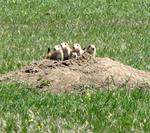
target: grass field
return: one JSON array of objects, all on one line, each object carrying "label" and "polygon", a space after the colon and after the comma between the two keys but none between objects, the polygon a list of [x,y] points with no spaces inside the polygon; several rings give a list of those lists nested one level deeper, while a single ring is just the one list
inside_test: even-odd
[{"label": "grass field", "polygon": [[[32,0],[28,1],[22,0],[0,0],[0,74],[6,73],[18,69],[34,60],[38,60],[43,58],[47,52],[47,48],[61,42],[66,41],[71,44],[78,42],[85,46],[90,43],[94,43],[97,47],[97,56],[104,57],[109,57],[142,70],[150,71],[150,2],[147,0],[119,0],[121,1],[111,0],[58,0]],[[126,88],[120,88],[116,91],[91,91],[91,87],[82,95],[77,93],[53,94],[46,92],[41,93],[23,84],[0,84],[0,132],[51,132],[121,132],[150,132],[150,92],[145,90],[129,90]]]}]

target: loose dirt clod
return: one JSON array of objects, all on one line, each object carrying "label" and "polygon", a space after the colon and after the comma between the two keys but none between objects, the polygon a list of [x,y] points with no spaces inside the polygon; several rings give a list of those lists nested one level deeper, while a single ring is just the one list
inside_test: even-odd
[{"label": "loose dirt clod", "polygon": [[33,63],[19,70],[5,74],[0,77],[0,82],[16,82],[20,81],[32,86],[38,88],[45,90],[45,89],[50,91],[53,92],[62,92],[71,90],[74,88],[81,86],[95,86],[96,88],[109,89],[125,86],[132,89],[133,88],[145,88],[150,87],[150,72],[146,72],[139,70],[133,68],[108,58],[96,58],[86,53],[77,59],[72,59],[64,61],[55,61],[46,59],[39,61]]}]

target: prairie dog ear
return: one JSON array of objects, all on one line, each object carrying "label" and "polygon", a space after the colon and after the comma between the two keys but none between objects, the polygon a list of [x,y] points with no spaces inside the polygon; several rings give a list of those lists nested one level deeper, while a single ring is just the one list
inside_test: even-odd
[{"label": "prairie dog ear", "polygon": [[49,46],[47,52],[48,54],[51,50]]}]

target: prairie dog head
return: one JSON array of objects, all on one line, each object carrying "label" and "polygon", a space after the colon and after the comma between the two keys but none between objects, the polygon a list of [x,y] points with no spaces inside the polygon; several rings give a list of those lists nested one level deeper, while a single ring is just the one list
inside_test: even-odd
[{"label": "prairie dog head", "polygon": [[71,54],[71,58],[77,58],[78,56],[79,55],[75,52],[72,52]]},{"label": "prairie dog head", "polygon": [[64,56],[63,58],[63,53],[62,49],[60,45],[55,45],[52,51],[49,47],[47,53],[47,58],[46,56],[47,59],[58,60],[63,60]]},{"label": "prairie dog head", "polygon": [[54,51],[62,51],[62,49],[60,45],[55,45],[54,47]]},{"label": "prairie dog head", "polygon": [[90,45],[86,48],[86,52],[94,56],[96,56],[96,49],[95,45]]},{"label": "prairie dog head", "polygon": [[74,45],[73,43],[73,48],[74,50],[79,49],[79,50],[82,49],[80,44],[76,43]]},{"label": "prairie dog head", "polygon": [[70,48],[68,43],[64,42],[59,45],[63,48],[62,49],[66,48]]},{"label": "prairie dog head", "polygon": [[78,55],[79,56],[83,54],[84,52],[82,49],[80,44],[76,43],[74,44],[73,45],[73,52],[76,52]]}]

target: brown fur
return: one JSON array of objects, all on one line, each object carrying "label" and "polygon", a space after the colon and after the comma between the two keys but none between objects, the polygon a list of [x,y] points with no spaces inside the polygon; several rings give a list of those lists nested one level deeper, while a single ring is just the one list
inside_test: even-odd
[{"label": "brown fur", "polygon": [[64,60],[68,60],[71,56],[71,49],[68,44],[69,43],[64,42],[60,44],[61,47],[63,51],[64,59]]},{"label": "brown fur", "polygon": [[82,49],[80,44],[76,43],[73,45],[73,50],[72,51],[77,53],[78,56],[81,56],[84,52]]},{"label": "brown fur", "polygon": [[55,46],[53,51],[50,50],[50,48],[48,48],[48,53],[46,58],[48,59],[55,60],[63,60],[63,52],[60,46],[58,45]]},{"label": "brown fur", "polygon": [[86,48],[84,48],[84,51],[94,56],[95,58],[96,54],[96,49],[95,45],[90,45]]}]

